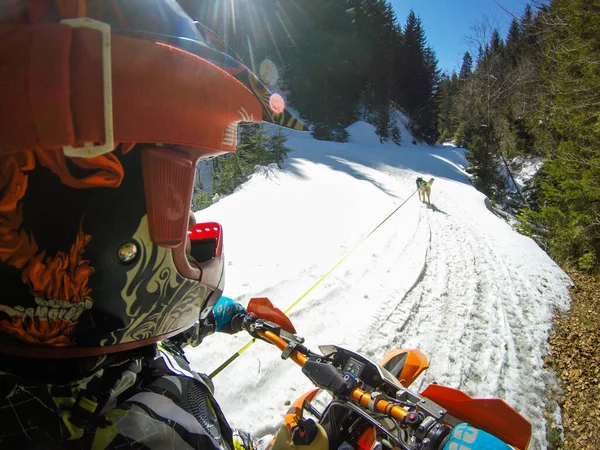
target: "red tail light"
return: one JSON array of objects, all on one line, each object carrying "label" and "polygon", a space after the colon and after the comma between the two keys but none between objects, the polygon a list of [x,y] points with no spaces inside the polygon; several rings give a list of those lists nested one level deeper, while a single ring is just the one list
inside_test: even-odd
[{"label": "red tail light", "polygon": [[204,223],[199,223],[192,227],[187,233],[193,246],[203,240],[215,240],[215,256],[221,255],[222,251],[222,240],[223,232],[222,227],[219,223],[213,222],[208,222]]}]

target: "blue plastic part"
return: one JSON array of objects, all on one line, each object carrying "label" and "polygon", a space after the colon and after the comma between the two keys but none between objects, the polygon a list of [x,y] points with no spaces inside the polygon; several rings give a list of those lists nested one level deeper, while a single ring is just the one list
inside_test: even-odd
[{"label": "blue plastic part", "polygon": [[444,447],[444,450],[513,450],[510,446],[494,436],[486,432],[473,427],[465,423],[462,423],[453,428],[450,439]]},{"label": "blue plastic part", "polygon": [[241,313],[246,313],[245,309],[242,305],[235,301],[230,298],[222,296],[217,303],[213,306],[213,314],[215,319],[215,323],[216,331],[221,331],[222,328],[230,323],[234,315]]}]

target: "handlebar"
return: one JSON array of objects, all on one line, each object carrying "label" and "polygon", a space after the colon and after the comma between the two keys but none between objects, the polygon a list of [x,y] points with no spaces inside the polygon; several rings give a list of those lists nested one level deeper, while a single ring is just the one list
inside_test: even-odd
[{"label": "handlebar", "polygon": [[[387,401],[380,398],[374,405],[375,409],[382,413],[390,416],[396,419],[401,420],[409,414],[406,410]],[[351,393],[349,397],[357,403],[365,407],[368,407],[371,400],[371,394],[359,388],[355,388]]]},{"label": "handlebar", "polygon": [[[265,331],[257,330],[257,334],[272,344],[276,346],[283,352],[288,346],[286,342],[274,333],[270,331]],[[301,367],[303,367],[308,359],[308,357],[302,354],[297,351],[293,351],[290,355],[290,358],[297,364]]]},{"label": "handlebar", "polygon": [[[372,407],[381,413],[392,417],[396,419],[401,420],[409,414],[405,409],[383,399],[378,399]],[[283,351],[288,347],[288,343],[271,331],[265,331],[257,330],[258,335]],[[355,403],[368,408],[371,401],[371,394],[359,388],[356,388],[350,392],[349,396]],[[302,368],[308,359],[308,357],[295,350],[288,356],[297,364]]]}]

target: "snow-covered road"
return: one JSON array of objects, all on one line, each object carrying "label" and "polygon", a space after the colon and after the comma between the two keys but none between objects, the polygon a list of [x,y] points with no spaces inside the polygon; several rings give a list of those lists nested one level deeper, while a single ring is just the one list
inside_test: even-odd
[{"label": "snow-covered road", "polygon": [[[467,183],[463,168],[466,164],[461,148],[414,146],[404,129],[404,147],[380,143],[371,126],[360,122],[350,127],[351,141],[345,144],[317,141],[304,134],[292,132],[287,145],[295,150],[288,158],[284,170],[266,170],[258,174],[239,191],[196,215],[199,221],[217,220],[224,224],[227,266],[226,294],[245,304],[252,297],[267,296],[284,311],[403,201],[407,202],[289,314],[300,335],[306,336],[309,349],[334,342],[378,360],[391,348],[417,347],[429,357],[430,368],[413,387],[422,388],[434,381],[464,390],[468,395],[501,397],[531,420],[535,432],[532,449],[545,448],[547,387],[554,385],[553,375],[544,370],[542,358],[547,352],[546,342],[554,307],[567,308],[569,279],[533,241],[514,232],[511,227],[486,209],[483,196]],[[259,436],[273,432],[284,414],[287,403],[312,386],[293,363],[281,360],[275,349],[259,341],[215,379],[217,397],[231,423]],[[187,352],[196,370],[210,372],[248,341],[247,335],[211,336],[199,347]],[[414,193],[416,176],[434,177],[431,208],[421,203]]]}]

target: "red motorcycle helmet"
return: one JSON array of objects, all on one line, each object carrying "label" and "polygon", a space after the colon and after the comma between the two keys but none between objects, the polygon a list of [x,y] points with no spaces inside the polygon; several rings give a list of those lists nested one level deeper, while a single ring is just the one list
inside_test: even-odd
[{"label": "red motorcycle helmet", "polygon": [[202,312],[207,312],[222,293],[223,263],[220,252],[195,260],[187,238],[196,164],[201,159],[235,151],[237,123],[265,120],[300,130],[304,127],[284,109],[281,97],[272,93],[238,60],[228,55],[222,42],[170,0],[56,1],[11,1],[0,10],[0,202],[0,353],[41,358],[64,358],[94,356],[140,347],[180,333],[194,324]]}]

